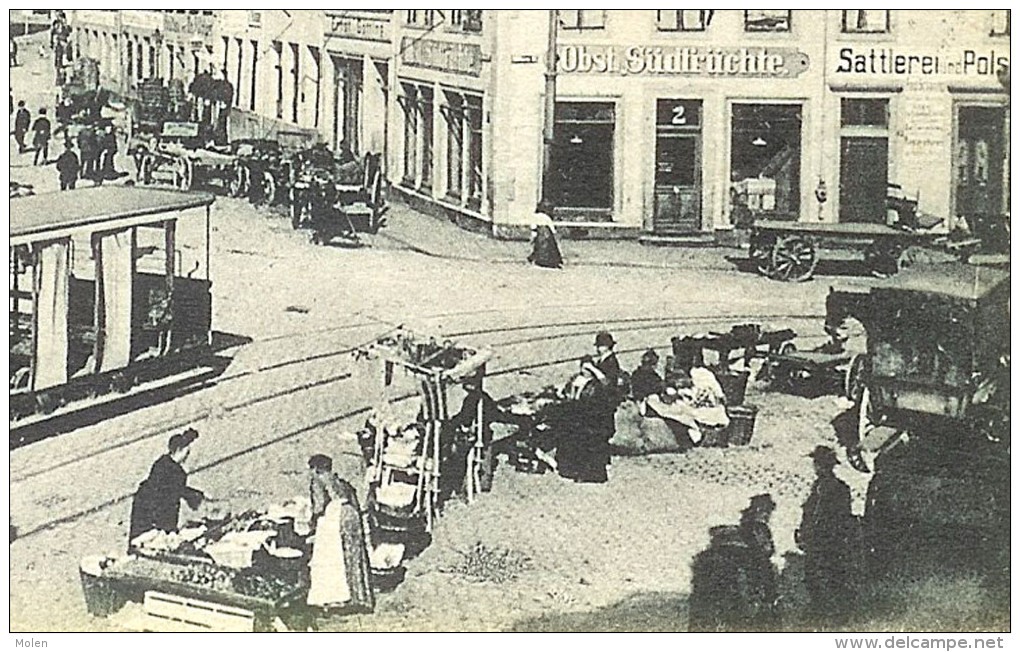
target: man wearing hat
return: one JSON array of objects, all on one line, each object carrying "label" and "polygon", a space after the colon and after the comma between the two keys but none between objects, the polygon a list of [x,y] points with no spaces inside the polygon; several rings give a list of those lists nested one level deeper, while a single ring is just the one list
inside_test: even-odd
[{"label": "man wearing hat", "polygon": [[580,482],[606,482],[608,478],[606,472],[606,468],[610,462],[610,453],[609,442],[615,434],[615,414],[619,401],[619,390],[620,366],[614,351],[615,341],[610,333],[603,331],[597,334],[595,340],[595,355],[592,361],[582,365],[582,371],[589,373],[598,381],[600,389],[592,399],[586,422],[582,425],[590,434],[590,447],[586,467],[579,478]]},{"label": "man wearing hat", "polygon": [[800,527],[795,531],[795,541],[805,554],[805,582],[811,601],[811,608],[815,615],[830,621],[840,621],[845,615],[845,609],[852,601],[850,562],[852,557],[849,546],[853,540],[854,518],[851,511],[851,496],[849,487],[833,473],[839,462],[833,448],[819,444],[808,456],[813,458],[816,477],[809,496],[803,506],[803,516]]},{"label": "man wearing hat", "polygon": [[187,473],[183,466],[190,453],[190,446],[198,437],[198,432],[191,428],[172,436],[168,443],[168,452],[160,457],[152,466],[149,475],[138,487],[132,505],[129,535],[129,553],[133,547],[131,543],[141,534],[154,529],[168,532],[177,530],[181,499],[185,500],[191,509],[196,509],[206,497],[202,492],[187,486]]},{"label": "man wearing hat", "polygon": [[772,562],[775,546],[769,522],[776,505],[770,494],[760,494],[752,497],[748,505],[741,513],[740,526],[741,536],[748,549],[749,592],[754,604],[754,614],[752,620],[753,630],[772,631],[778,628],[779,622],[777,606],[778,600],[778,574]]}]

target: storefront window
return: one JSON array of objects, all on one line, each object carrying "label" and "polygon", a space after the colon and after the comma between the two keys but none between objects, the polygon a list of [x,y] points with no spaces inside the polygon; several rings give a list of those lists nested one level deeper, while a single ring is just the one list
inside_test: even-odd
[{"label": "storefront window", "polygon": [[552,162],[551,187],[548,195],[557,207],[611,209],[613,193],[613,149],[615,118],[615,105],[608,102],[562,102],[556,104]]},{"label": "storefront window", "polygon": [[251,40],[252,61],[251,68],[252,72],[251,77],[250,95],[249,110],[254,111],[256,110],[258,67],[258,44],[256,40]]},{"label": "storefront window", "polygon": [[889,122],[888,109],[888,99],[872,99],[844,98],[841,102],[841,126],[868,126],[887,127]]},{"label": "storefront window", "polygon": [[467,147],[468,182],[467,192],[468,206],[476,210],[480,210],[483,186],[482,139],[482,101],[480,96],[466,96],[466,111],[468,142]]},{"label": "storefront window", "polygon": [[413,186],[417,177],[417,163],[418,159],[417,138],[419,126],[417,91],[416,87],[409,85],[405,85],[402,106],[404,117],[404,150],[403,183]]},{"label": "storefront window", "polygon": [[800,190],[801,105],[734,104],[732,109],[731,174],[731,203],[734,214],[731,219],[754,217],[794,220],[798,218]]},{"label": "storefront window", "polygon": [[433,139],[434,126],[433,121],[433,93],[430,88],[420,88],[419,99],[422,139],[421,177],[420,188],[427,190],[431,189],[433,174],[433,156],[434,152]]},{"label": "storefront window", "polygon": [[791,28],[791,10],[745,10],[745,31],[750,32],[789,32]]},{"label": "storefront window", "polygon": [[463,131],[464,123],[464,110],[462,101],[460,96],[456,94],[447,94],[449,104],[446,111],[447,129],[447,195],[452,198],[460,199],[462,191],[463,149],[464,137]]},{"label": "storefront window", "polygon": [[284,69],[282,63],[282,43],[278,41],[273,41],[273,47],[275,59],[276,87],[276,96],[275,100],[276,114],[276,118],[283,119],[283,99],[284,77]]},{"label": "storefront window", "polygon": [[842,31],[845,33],[885,33],[889,31],[889,10],[843,10]]}]

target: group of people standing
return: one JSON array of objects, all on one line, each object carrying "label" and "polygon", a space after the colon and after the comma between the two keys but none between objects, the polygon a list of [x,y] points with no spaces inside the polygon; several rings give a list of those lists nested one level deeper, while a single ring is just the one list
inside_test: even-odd
[{"label": "group of people standing", "polygon": [[82,126],[73,140],[69,132],[70,121],[63,121],[54,129],[45,107],[40,109],[34,123],[24,100],[18,102],[14,118],[14,136],[20,154],[30,151],[25,138],[32,131],[31,145],[34,152],[33,164],[37,166],[50,164],[49,152],[50,143],[56,133],[64,132],[63,153],[55,160],[61,190],[74,189],[79,179],[89,179],[99,186],[106,180],[118,178],[115,159],[118,152],[118,142],[116,130],[112,124],[100,125],[89,124]]}]

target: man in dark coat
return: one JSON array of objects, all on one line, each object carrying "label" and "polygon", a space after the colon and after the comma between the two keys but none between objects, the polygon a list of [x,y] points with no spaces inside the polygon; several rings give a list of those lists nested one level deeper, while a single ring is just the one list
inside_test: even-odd
[{"label": "man in dark coat", "polygon": [[25,137],[31,125],[31,117],[30,113],[26,107],[24,101],[19,101],[17,110],[15,115],[14,130],[15,139],[19,148],[19,153],[23,153],[26,148],[25,141]]},{"label": "man in dark coat", "polygon": [[77,142],[80,155],[81,171],[81,178],[94,178],[97,166],[96,162],[98,146],[95,130],[91,125],[87,125],[80,130],[77,136]]},{"label": "man in dark coat", "polygon": [[199,434],[193,429],[189,429],[184,432],[171,437],[168,444],[168,453],[160,457],[153,465],[148,476],[139,486],[132,505],[129,535],[129,552],[132,548],[131,542],[139,535],[154,529],[168,532],[177,530],[180,506],[180,501],[185,500],[192,509],[197,508],[205,498],[202,492],[187,486],[187,473],[182,466],[190,452],[190,447]]},{"label": "man in dark coat", "polygon": [[46,164],[48,161],[48,153],[49,143],[52,133],[52,129],[50,121],[46,115],[46,108],[40,108],[40,114],[33,126],[33,144],[35,148],[34,165]]},{"label": "man in dark coat", "polygon": [[689,605],[689,618],[688,629],[692,632],[723,632],[750,631],[754,628],[755,600],[751,590],[752,553],[743,539],[739,526],[726,525],[710,528],[710,547],[695,556],[692,565],[692,587]]},{"label": "man in dark coat", "polygon": [[851,496],[849,487],[833,473],[838,462],[835,452],[827,446],[817,446],[810,455],[814,461],[816,477],[809,496],[804,504],[801,525],[795,532],[796,544],[805,552],[805,581],[811,604],[811,611],[829,624],[839,624],[846,617],[846,609],[852,602],[851,545],[854,540],[854,520],[851,510]]},{"label": "man in dark coat", "polygon": [[115,167],[115,159],[118,149],[116,133],[113,126],[107,126],[99,140],[99,147],[101,154],[101,168],[98,174],[98,179],[102,180],[106,179],[111,180],[117,178],[118,174]]},{"label": "man in dark coat", "polygon": [[753,628],[757,631],[773,631],[778,629],[778,574],[771,558],[776,551],[769,521],[776,505],[770,494],[760,494],[751,498],[750,503],[742,512],[740,522],[741,535],[749,551],[749,591],[754,604]]},{"label": "man in dark coat", "polygon": [[74,189],[80,169],[80,165],[78,157],[74,152],[73,145],[69,137],[65,142],[63,153],[58,158],[56,162],[56,168],[58,172],[61,190]]}]

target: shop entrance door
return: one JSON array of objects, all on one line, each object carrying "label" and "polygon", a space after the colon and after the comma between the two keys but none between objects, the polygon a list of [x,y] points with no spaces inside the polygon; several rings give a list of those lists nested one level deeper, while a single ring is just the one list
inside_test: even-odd
[{"label": "shop entrance door", "polygon": [[1003,173],[1004,167],[1003,154],[1005,113],[1003,107],[971,106],[960,106],[958,114],[958,138],[954,164],[955,176],[955,194],[956,214],[965,217],[971,215],[994,215],[1002,212],[1003,200]]},{"label": "shop entrance door", "polygon": [[657,108],[653,229],[654,233],[687,233],[701,231],[701,174],[700,101],[684,100],[659,100]]},{"label": "shop entrance door", "polygon": [[886,219],[886,204],[888,169],[888,142],[886,138],[870,137],[842,137],[841,142],[840,173],[840,222],[884,223]]}]

